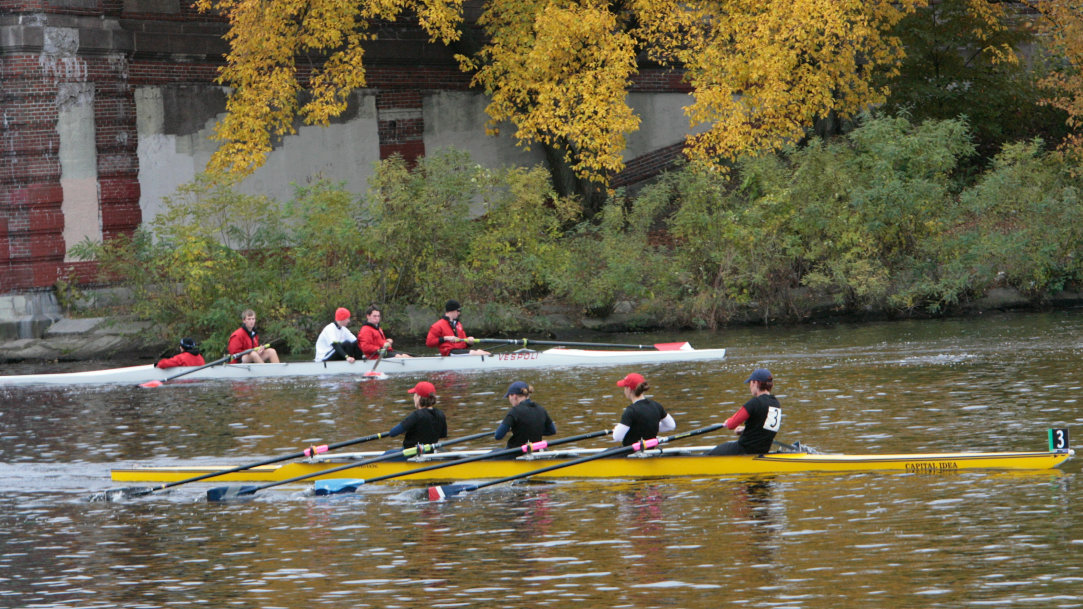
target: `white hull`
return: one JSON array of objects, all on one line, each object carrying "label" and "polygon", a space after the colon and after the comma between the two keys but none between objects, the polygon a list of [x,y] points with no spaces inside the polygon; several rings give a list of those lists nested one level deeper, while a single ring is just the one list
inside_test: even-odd
[{"label": "white hull", "polygon": [[[724,359],[726,349],[634,350],[630,351],[567,349],[559,347],[542,351],[520,351],[494,354],[489,356],[461,355],[387,359],[378,363],[376,372],[392,375],[405,375],[452,371],[478,371],[551,367],[604,366],[637,365]],[[184,380],[215,379],[238,380],[265,378],[293,377],[351,376],[360,378],[373,369],[373,361],[361,361],[352,363],[341,362],[294,362],[275,364],[246,364],[218,365],[202,369],[177,378],[177,382]],[[70,373],[0,376],[0,386],[31,385],[114,384],[138,384],[150,381],[162,381],[193,369],[184,367],[161,370],[148,365]]]}]

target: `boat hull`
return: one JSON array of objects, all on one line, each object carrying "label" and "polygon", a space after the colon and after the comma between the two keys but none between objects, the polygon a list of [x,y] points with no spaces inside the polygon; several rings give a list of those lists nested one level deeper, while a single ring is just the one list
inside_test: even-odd
[{"label": "boat hull", "polygon": [[[547,350],[498,353],[488,356],[468,355],[395,358],[379,362],[376,371],[389,375],[411,375],[455,371],[479,371],[557,367],[645,365],[680,362],[723,360],[726,349],[697,349],[626,351],[553,348]],[[274,364],[237,364],[213,366],[184,375],[175,381],[219,379],[224,380],[247,380],[267,378],[340,376],[361,378],[375,366],[371,361],[337,362],[293,362]],[[0,376],[0,386],[30,385],[137,384],[153,381],[162,381],[194,369],[181,367],[161,370],[149,365],[70,373]]]},{"label": "boat hull", "polygon": [[[680,454],[600,459],[539,474],[537,478],[562,479],[640,479],[682,477],[722,477],[740,475],[871,471],[931,474],[948,474],[966,470],[1037,470],[1057,467],[1072,455],[1068,452],[1023,452],[854,455],[812,455],[804,453],[774,453],[763,455],[712,457],[691,454],[687,449]],[[318,472],[343,465],[344,461],[294,462],[276,466],[259,467],[208,479],[212,482],[277,482],[305,475],[314,475],[312,479],[351,478],[368,479],[407,471],[440,462],[436,457],[419,461],[373,463],[324,475]],[[482,460],[405,476],[397,479],[419,481],[451,481],[501,478],[521,474],[586,455],[592,451],[578,451],[559,458],[541,458],[506,460]],[[112,480],[119,482],[176,482],[214,471],[228,469],[229,465],[196,467],[137,467],[112,469]],[[463,452],[455,455],[466,456],[479,453]]]}]

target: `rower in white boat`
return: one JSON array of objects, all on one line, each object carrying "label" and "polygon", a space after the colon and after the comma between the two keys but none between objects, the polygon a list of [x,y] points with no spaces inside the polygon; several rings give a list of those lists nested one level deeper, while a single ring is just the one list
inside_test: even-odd
[{"label": "rower in white boat", "polygon": [[333,322],[324,327],[317,339],[315,346],[315,362],[344,361],[352,364],[359,359],[364,359],[356,337],[348,328],[352,314],[347,308],[340,307],[336,310]]},{"label": "rower in white boat", "polygon": [[471,348],[476,339],[467,335],[459,318],[461,314],[461,306],[459,302],[453,299],[445,303],[445,314],[431,326],[426,338],[426,347],[438,348],[441,356],[456,355],[491,355],[488,351]]}]

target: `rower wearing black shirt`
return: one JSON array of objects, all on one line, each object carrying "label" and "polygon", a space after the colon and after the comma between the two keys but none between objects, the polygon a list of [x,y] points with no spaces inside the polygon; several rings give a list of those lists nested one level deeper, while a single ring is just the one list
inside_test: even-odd
[{"label": "rower wearing black shirt", "polygon": [[625,446],[629,446],[641,440],[656,438],[659,432],[666,432],[676,429],[676,423],[672,416],[667,413],[662,405],[644,395],[650,387],[641,374],[631,373],[616,384],[624,389],[624,395],[632,403],[624,410],[620,421],[613,430],[613,439]]}]

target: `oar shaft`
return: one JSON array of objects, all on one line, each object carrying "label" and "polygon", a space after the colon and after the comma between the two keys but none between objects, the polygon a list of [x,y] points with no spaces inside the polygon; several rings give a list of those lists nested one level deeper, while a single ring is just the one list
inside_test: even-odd
[{"label": "oar shaft", "polygon": [[270,342],[235,354],[229,354],[219,359],[192,369],[166,378],[162,382],[167,382],[175,379],[198,371],[207,368],[218,365],[225,362],[231,358],[239,357],[256,350],[260,348],[265,348],[270,346]]},{"label": "oar shaft", "polygon": [[258,467],[304,457],[309,457],[329,451],[390,436],[390,432],[382,432],[376,434],[328,445],[313,446],[301,451],[250,464],[238,466],[227,470],[212,472],[184,480],[167,483],[150,489],[151,492],[168,488],[183,484],[194,482]]},{"label": "oar shaft", "polygon": [[557,341],[526,339],[507,339],[479,338],[475,342],[515,345],[526,347],[531,344],[562,346],[591,347],[623,348],[630,349],[649,349],[654,350],[658,348],[654,345],[630,344],[604,343],[586,342]]},{"label": "oar shaft", "polygon": [[[382,481],[393,478],[407,476],[467,463],[519,453],[526,453],[531,444],[498,450],[483,454],[431,465],[403,472],[388,474],[364,480],[365,484]],[[593,438],[609,434],[610,430],[602,430],[556,440],[545,443],[547,447]],[[542,448],[534,448],[535,451]]]},{"label": "oar shaft", "polygon": [[598,459],[621,455],[644,450],[679,439],[707,433],[721,428],[724,424],[715,424],[709,426],[665,437],[649,440],[643,440],[632,445],[612,448],[597,454],[584,456],[579,458],[496,480],[484,482],[468,487],[472,490],[529,477],[562,468],[569,467]]},{"label": "oar shaft", "polygon": [[441,447],[457,443],[478,439],[492,434],[492,432],[482,432],[472,435],[418,447],[414,447],[359,461],[349,463],[326,470],[294,477],[286,480],[278,481],[255,487],[252,493],[277,486],[309,479],[319,476],[349,469],[404,456],[411,456],[416,453],[424,453],[431,452]]}]

